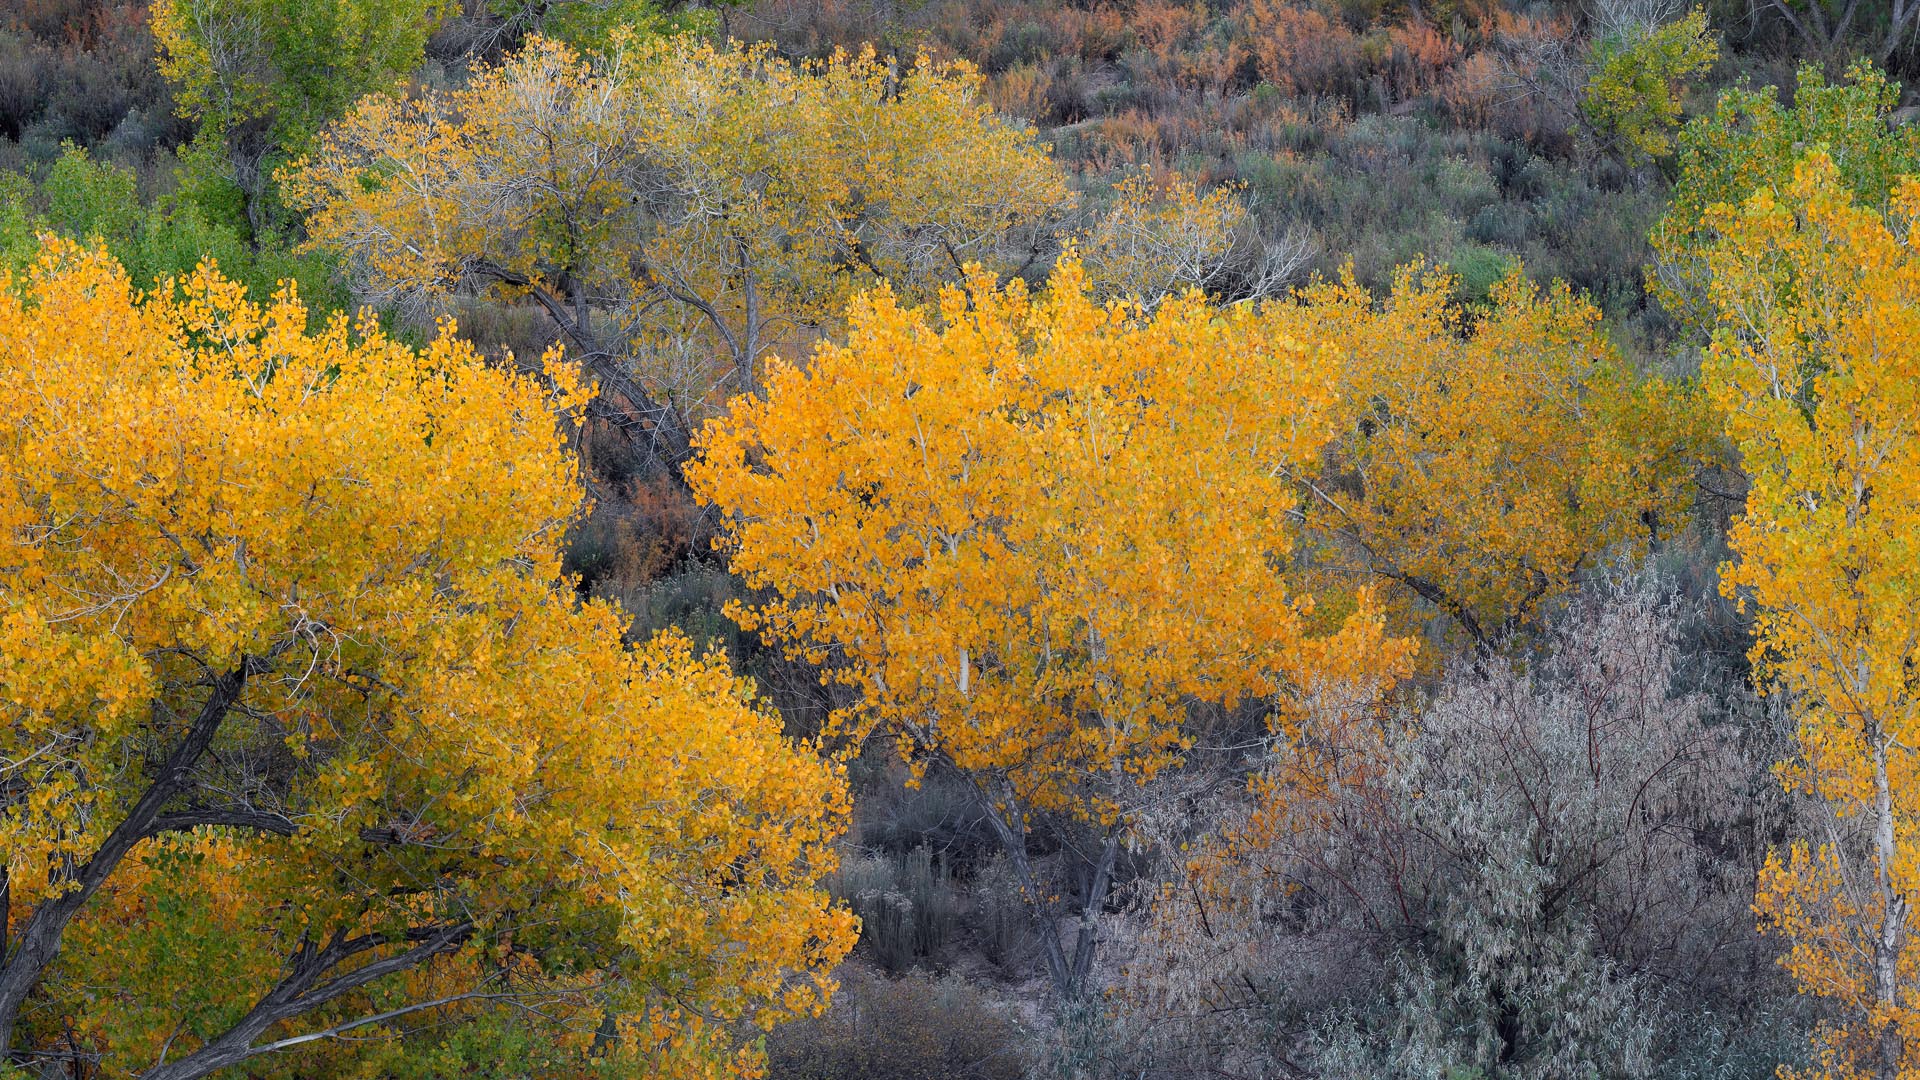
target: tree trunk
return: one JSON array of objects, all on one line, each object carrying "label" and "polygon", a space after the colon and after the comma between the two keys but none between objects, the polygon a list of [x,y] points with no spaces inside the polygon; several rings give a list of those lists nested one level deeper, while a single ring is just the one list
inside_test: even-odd
[{"label": "tree trunk", "polygon": [[66,926],[138,842],[150,836],[165,804],[184,789],[187,772],[205,755],[231,707],[239,700],[254,661],[245,658],[235,669],[217,677],[203,706],[179,744],[172,750],[134,806],[84,864],[58,875],[69,888],[40,902],[28,917],[13,950],[0,967],[0,1062],[11,1059],[14,1032],[23,1005],[57,954]]},{"label": "tree trunk", "polygon": [[1120,841],[1117,833],[1111,831],[1104,842],[1081,912],[1080,925],[1073,954],[1069,997],[1077,996],[1085,987],[1091,973],[1092,965],[1099,938],[1099,923],[1111,885],[1112,871],[1116,861]]},{"label": "tree trunk", "polygon": [[1888,762],[1889,739],[1877,730],[1873,740],[1874,792],[1874,839],[1876,882],[1881,894],[1882,918],[1873,952],[1875,1001],[1890,1017],[1878,1035],[1876,1074],[1884,1080],[1898,1080],[1903,1054],[1903,1034],[1897,1018],[1900,1003],[1898,964],[1904,941],[1908,912],[1907,898],[1900,892],[1892,877],[1897,851]]},{"label": "tree trunk", "polygon": [[984,784],[976,780],[974,784],[984,800],[986,816],[1012,863],[1030,911],[1038,927],[1049,974],[1057,993],[1065,1000],[1074,1000],[1084,991],[1099,944],[1099,920],[1109,893],[1120,840],[1116,831],[1106,837],[1078,915],[1078,927],[1071,954],[1066,949],[1059,926],[1036,887],[1032,871],[1024,818],[1010,791],[1003,791],[998,805]]}]

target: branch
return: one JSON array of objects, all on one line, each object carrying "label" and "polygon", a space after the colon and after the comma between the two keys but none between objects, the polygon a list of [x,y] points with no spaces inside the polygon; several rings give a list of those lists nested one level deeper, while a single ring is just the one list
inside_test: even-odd
[{"label": "branch", "polygon": [[485,1000],[514,1000],[531,995],[508,993],[485,993],[476,991],[448,996],[397,1008],[342,1023],[329,1028],[279,1040],[252,1048],[248,1056],[258,1056],[325,1039],[333,1038],[357,1028],[380,1023],[414,1013],[466,1001]]},{"label": "branch", "polygon": [[292,836],[299,830],[293,821],[281,814],[238,807],[196,809],[161,815],[155,819],[148,831],[149,837],[169,832],[185,832],[201,826],[223,826],[251,829],[283,836]]},{"label": "branch", "polygon": [[486,260],[474,260],[468,264],[469,271],[509,286],[525,289],[580,351],[580,358],[600,383],[600,390],[589,407],[590,414],[625,428],[632,422],[631,414],[613,407],[608,398],[609,391],[627,400],[653,428],[656,454],[670,467],[676,467],[691,455],[691,433],[685,420],[675,409],[650,395],[616,361],[616,356],[568,315],[564,303],[525,275]]},{"label": "branch", "polygon": [[339,932],[323,947],[316,949],[309,939],[289,959],[290,973],[229,1029],[177,1062],[157,1064],[142,1080],[197,1080],[248,1059],[286,1047],[333,1036],[349,1029],[477,995],[468,995],[403,1007],[312,1034],[258,1045],[256,1041],[276,1024],[301,1015],[382,978],[408,970],[440,954],[457,948],[471,936],[473,923],[463,922],[440,927],[416,928],[403,935],[403,940],[418,940],[412,948],[358,967],[322,983],[318,980],[347,959],[397,939],[381,933],[344,939]]},{"label": "branch", "polygon": [[1399,567],[1397,562],[1385,555],[1360,532],[1360,524],[1348,508],[1304,474],[1294,474],[1288,469],[1291,476],[1319,501],[1341,515],[1351,527],[1338,531],[1357,544],[1367,555],[1374,573],[1401,583],[1452,617],[1468,633],[1480,654],[1489,655],[1494,651],[1494,644],[1470,608],[1437,583]]},{"label": "branch", "polygon": [[67,887],[36,906],[19,936],[18,946],[0,968],[0,1061],[11,1058],[11,1036],[21,1008],[58,951],[65,928],[137,843],[151,835],[163,806],[184,789],[188,773],[206,753],[229,712],[239,700],[249,676],[266,670],[265,662],[249,656],[231,670],[214,678],[209,696],[185,734],[160,767],[144,793],[83,866],[56,871],[54,885]]}]

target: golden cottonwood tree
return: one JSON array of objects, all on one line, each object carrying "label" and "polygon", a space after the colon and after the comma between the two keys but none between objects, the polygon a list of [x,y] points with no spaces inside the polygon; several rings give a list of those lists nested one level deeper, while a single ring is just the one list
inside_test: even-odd
[{"label": "golden cottonwood tree", "polygon": [[[1263,330],[1250,309],[1215,310],[1196,293],[1161,304],[1150,318],[1131,305],[1090,301],[1079,264],[1065,262],[1041,297],[976,270],[965,287],[944,291],[938,310],[904,308],[885,288],[854,303],[846,346],[821,348],[806,367],[775,366],[762,397],[737,399],[729,417],[709,422],[687,474],[697,496],[726,512],[724,543],[736,571],[770,598],[732,609],[741,625],[835,673],[860,692],[858,704],[835,719],[841,733],[857,739],[880,725],[915,763],[948,762],[973,781],[1037,916],[1049,971],[1064,995],[1085,986],[1114,863],[1144,784],[1182,760],[1188,704],[1346,692],[1366,699],[1405,666],[1409,646],[1387,638],[1364,592],[1344,616],[1324,614],[1287,587],[1298,494],[1280,473],[1313,461],[1333,429],[1335,402],[1317,351]],[[1070,948],[1039,891],[1028,850],[1030,813],[1069,812],[1105,832]]]},{"label": "golden cottonwood tree", "polygon": [[1920,181],[1896,182],[1886,218],[1856,203],[1835,163],[1818,152],[1801,161],[1789,186],[1712,212],[1720,242],[1706,253],[1720,324],[1702,374],[1751,479],[1746,512],[1730,533],[1736,560],[1726,571],[1724,589],[1752,599],[1756,613],[1754,661],[1763,686],[1788,695],[1798,715],[1800,758],[1781,767],[1785,781],[1821,798],[1835,815],[1828,836],[1769,854],[1754,906],[1762,924],[1792,942],[1783,963],[1806,992],[1835,1000],[1846,1019],[1819,1030],[1817,1065],[1801,1075],[1839,1078],[1920,1076],[1920,948],[1911,932],[1920,885],[1915,829],[1920,829],[1920,696],[1915,664],[1920,657],[1920,431],[1920,263],[1910,245],[1912,223],[1920,212]]},{"label": "golden cottonwood tree", "polygon": [[577,356],[640,417],[669,461],[684,457],[691,428],[732,393],[753,389],[770,348],[795,354],[838,322],[849,296],[884,279],[908,297],[955,278],[966,260],[1011,273],[1033,263],[1069,197],[1062,176],[1027,131],[996,119],[971,68],[925,59],[902,71],[869,52],[799,66],[760,46],[715,47],[688,37],[643,40],[617,35],[606,53],[585,59],[557,43],[539,40],[460,90],[414,98],[371,97],[331,131],[287,178],[290,199],[309,210],[313,243],[346,256],[370,301],[439,309],[458,292],[531,299],[550,317]]},{"label": "golden cottonwood tree", "polygon": [[1700,444],[1698,415],[1678,386],[1636,373],[1604,337],[1597,310],[1562,285],[1540,290],[1517,271],[1497,286],[1486,309],[1469,311],[1452,302],[1452,278],[1415,266],[1400,271],[1390,297],[1380,305],[1352,279],[1305,288],[1288,304],[1269,305],[1268,317],[1284,333],[1327,341],[1340,362],[1329,371],[1341,389],[1339,432],[1326,459],[1296,473],[1305,489],[1307,522],[1320,541],[1315,557],[1344,576],[1356,570],[1391,583],[1413,610],[1447,617],[1483,650],[1533,619],[1545,601],[1566,591],[1579,573],[1624,544],[1643,548],[1681,523]]},{"label": "golden cottonwood tree", "polygon": [[[27,275],[0,284],[0,741],[0,1060],[30,1066],[77,1055],[114,1073],[180,1080],[276,1051],[298,1054],[300,1075],[383,1073],[417,1050],[441,1076],[515,1046],[530,1075],[579,1075],[591,1058],[617,1074],[709,1076],[754,1066],[735,1021],[766,1024],[820,1007],[852,928],[817,887],[848,805],[837,771],[792,742],[719,657],[701,658],[676,634],[629,651],[617,607],[577,602],[559,572],[559,540],[580,499],[559,416],[585,397],[574,369],[549,364],[547,384],[487,366],[448,334],[418,353],[339,315],[314,334],[291,294],[258,308],[209,268],[140,302],[107,256],[50,240]],[[404,1037],[415,1020],[437,1032],[420,1044]]]}]

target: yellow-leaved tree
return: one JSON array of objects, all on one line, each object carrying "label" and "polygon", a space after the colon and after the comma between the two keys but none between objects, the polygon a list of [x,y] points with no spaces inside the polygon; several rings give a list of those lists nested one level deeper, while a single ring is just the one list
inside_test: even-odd
[{"label": "yellow-leaved tree", "polygon": [[579,602],[559,572],[559,540],[581,497],[564,425],[586,394],[573,368],[550,362],[542,379],[489,367],[447,333],[419,352],[337,315],[315,333],[292,294],[258,307],[210,268],[140,299],[106,255],[50,239],[25,275],[0,284],[0,663],[0,1060],[32,1069],[69,1060],[117,1074],[183,1080],[278,1052],[299,1075],[452,1074],[509,1055],[530,1075],[712,1076],[756,1067],[750,1028],[820,1008],[853,928],[817,886],[848,807],[838,772],[793,742],[720,657],[701,657],[677,634],[629,650],[616,606]]},{"label": "yellow-leaved tree", "polygon": [[[1268,330],[1248,307],[1218,310],[1196,293],[1164,302],[1149,316],[1130,304],[1092,301],[1078,263],[1066,261],[1040,296],[976,270],[965,287],[945,290],[937,310],[904,307],[884,288],[855,302],[846,345],[820,348],[805,367],[775,366],[762,397],[736,399],[731,415],[708,424],[687,474],[697,496],[719,508],[733,568],[767,597],[731,610],[744,627],[830,670],[859,693],[836,722],[854,740],[877,729],[895,737],[912,764],[946,763],[974,783],[1037,918],[1048,969],[1059,992],[1070,997],[1086,985],[1116,858],[1147,785],[1189,750],[1188,706],[1271,698],[1280,718],[1313,695],[1368,700],[1407,667],[1410,645],[1387,637],[1364,589],[1344,613],[1321,612],[1287,585],[1299,495],[1282,473],[1315,460],[1334,429],[1335,400],[1317,351]],[[1068,932],[1034,875],[1028,828],[1033,813],[1064,812],[1092,824],[1102,838]]]},{"label": "yellow-leaved tree", "polygon": [[1097,295],[1128,298],[1148,307],[1193,288],[1236,300],[1259,299],[1279,293],[1316,252],[1311,231],[1302,226],[1277,239],[1263,238],[1237,185],[1224,185],[1204,193],[1190,180],[1180,176],[1158,186],[1144,173],[1134,173],[1116,183],[1110,202],[1093,216],[1075,242],[1078,255]]},{"label": "yellow-leaved tree", "polygon": [[1666,158],[1674,151],[1674,131],[1679,124],[1688,85],[1706,73],[1720,54],[1705,11],[1698,8],[1663,26],[1656,20],[1631,17],[1601,20],[1589,57],[1591,71],[1581,98],[1581,111],[1595,135],[1607,143],[1631,165],[1643,165]]},{"label": "yellow-leaved tree", "polygon": [[1754,908],[1762,925],[1790,942],[1783,963],[1804,991],[1833,1000],[1843,1018],[1819,1027],[1814,1066],[1782,1075],[1842,1078],[1920,1076],[1920,950],[1911,931],[1920,887],[1920,756],[1920,675],[1920,557],[1920,268],[1909,238],[1920,203],[1920,181],[1897,181],[1885,216],[1857,202],[1834,161],[1818,151],[1802,160],[1783,191],[1761,190],[1739,206],[1722,204],[1709,212],[1717,242],[1704,253],[1719,323],[1702,375],[1751,480],[1745,515],[1733,527],[1724,587],[1755,606],[1755,672],[1764,688],[1786,695],[1798,718],[1799,757],[1781,766],[1782,778],[1832,811],[1825,834],[1771,853],[1761,873]]},{"label": "yellow-leaved tree", "polygon": [[972,260],[1012,273],[1048,255],[1051,230],[1071,203],[1063,176],[1026,130],[996,118],[971,68],[921,59],[905,70],[869,52],[792,65],[763,46],[714,46],[688,36],[645,39],[616,34],[606,51],[589,58],[542,39],[458,89],[412,99],[372,96],[320,138],[312,154],[285,176],[290,200],[308,210],[312,243],[345,256],[368,301],[439,310],[460,293],[532,300],[601,382],[606,416],[641,427],[670,463],[684,457],[692,429],[734,393],[754,389],[770,349],[795,355],[838,325],[849,297],[885,279],[906,296],[926,296]]},{"label": "yellow-leaved tree", "polygon": [[1539,289],[1517,270],[1498,284],[1484,309],[1456,304],[1452,277],[1414,264],[1398,273],[1391,295],[1380,303],[1353,280],[1315,283],[1266,313],[1283,334],[1326,342],[1337,361],[1326,370],[1340,389],[1338,432],[1325,459],[1295,473],[1307,494],[1305,513],[1316,542],[1315,559],[1343,579],[1357,572],[1388,582],[1405,615],[1446,617],[1483,651],[1535,619],[1544,603],[1567,592],[1581,572],[1625,548],[1643,550],[1682,523],[1703,438],[1700,413],[1677,384],[1637,372],[1606,339],[1597,309],[1561,284]]},{"label": "yellow-leaved tree", "polygon": [[1849,66],[1842,82],[1830,82],[1818,64],[1802,65],[1789,105],[1775,87],[1731,87],[1721,92],[1714,110],[1689,122],[1679,137],[1676,170],[1666,212],[1648,236],[1655,257],[1647,272],[1647,288],[1690,338],[1704,346],[1716,323],[1717,312],[1708,295],[1712,275],[1704,254],[1721,240],[1715,231],[1715,207],[1740,203],[1762,187],[1780,196],[1793,181],[1796,165],[1808,150],[1818,147],[1832,158],[1856,200],[1884,214],[1896,180],[1920,169],[1920,128],[1896,121],[1902,88],[1864,59]]}]

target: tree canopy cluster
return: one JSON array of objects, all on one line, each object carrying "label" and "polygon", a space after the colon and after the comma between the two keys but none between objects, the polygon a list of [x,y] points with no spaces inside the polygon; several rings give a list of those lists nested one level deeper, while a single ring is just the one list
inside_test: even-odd
[{"label": "tree canopy cluster", "polygon": [[[1514,30],[1509,75],[1574,118],[1617,176],[1669,185],[1643,271],[1664,335],[1653,349],[1586,291],[1509,265],[1403,261],[1385,283],[1311,273],[1312,236],[1274,229],[1248,187],[1138,167],[1096,194],[971,62],[879,44],[803,57],[715,33],[738,9],[662,10],[646,3],[162,0],[151,8],[154,60],[190,129],[170,186],[73,142],[0,186],[0,1077],[689,1077],[818,1075],[842,983],[889,1007],[867,974],[949,954],[962,919],[979,954],[1045,988],[1031,1076],[1779,1077],[1895,1080],[1920,1074],[1920,531],[1920,150],[1895,117],[1901,90],[1873,67],[1803,68],[1793,97],[1736,87],[1702,108],[1687,91],[1722,55],[1706,11],[1600,10],[1580,80]],[[720,583],[689,613],[660,576],[609,591],[589,556],[645,541]],[[889,863],[880,798],[955,800]],[[1779,2],[1776,17],[1836,49],[1856,12]],[[1897,4],[1873,33],[1893,56],[1913,17]]]}]

